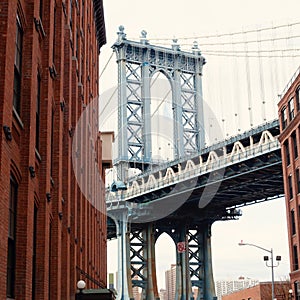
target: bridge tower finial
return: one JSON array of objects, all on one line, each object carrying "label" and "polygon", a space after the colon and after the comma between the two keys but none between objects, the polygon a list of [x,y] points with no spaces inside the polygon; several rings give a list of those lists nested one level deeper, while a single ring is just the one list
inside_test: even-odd
[{"label": "bridge tower finial", "polygon": [[180,45],[178,43],[178,39],[177,38],[173,38],[172,42],[173,40],[172,49],[175,51],[180,51]]},{"label": "bridge tower finial", "polygon": [[122,42],[121,41],[126,39],[126,35],[124,31],[125,29],[126,28],[122,25],[119,26],[119,31],[117,32],[118,36],[118,42]]},{"label": "bridge tower finial", "polygon": [[147,31],[143,30],[141,31],[140,42],[143,44],[149,44],[149,40],[147,38]]}]

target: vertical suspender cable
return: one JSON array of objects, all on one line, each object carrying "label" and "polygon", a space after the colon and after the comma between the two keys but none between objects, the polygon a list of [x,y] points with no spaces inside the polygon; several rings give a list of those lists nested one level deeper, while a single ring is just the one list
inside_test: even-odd
[{"label": "vertical suspender cable", "polygon": [[262,122],[265,122],[266,120],[266,112],[265,103],[266,103],[264,86],[264,82],[263,65],[261,55],[261,31],[259,28],[257,31],[257,48],[259,67],[260,88],[260,94],[262,106],[261,107],[261,114]]},{"label": "vertical suspender cable", "polygon": [[[278,62],[277,55],[274,55],[273,59],[273,63],[272,64],[274,67],[275,86],[272,90],[277,93],[275,94],[277,95],[279,90],[279,86],[278,71]],[[276,39],[276,29],[272,23],[272,49],[276,49],[275,41]],[[275,101],[276,99],[274,96],[273,106],[272,104],[274,111],[274,115],[272,116],[273,118],[276,117],[277,113],[277,106]]]},{"label": "vertical suspender cable", "polygon": [[[233,87],[233,99],[232,103],[233,103],[234,120],[235,124],[234,124],[238,132],[241,130],[239,130],[240,126],[239,121],[238,116],[239,118],[240,98],[240,96],[241,98],[239,86],[240,88],[239,75],[238,57],[235,55],[233,55],[233,73],[232,71],[233,77],[232,85]],[[231,43],[232,53],[235,53],[235,45],[233,39],[233,35],[231,35]]]},{"label": "vertical suspender cable", "polygon": [[250,127],[254,126],[253,125],[253,121],[252,108],[252,102],[251,83],[250,68],[249,64],[248,47],[246,37],[246,33],[243,33],[244,37],[244,41],[245,59],[246,69],[247,87],[248,104],[248,108]]},{"label": "vertical suspender cable", "polygon": [[[221,72],[222,71],[218,72],[219,84],[218,91],[219,89],[218,98],[218,103],[220,115],[222,121],[224,124],[224,111],[223,107],[222,98],[224,97],[223,93],[224,93],[223,89],[224,79],[222,80]],[[216,135],[214,131],[214,130],[212,131],[215,136],[213,140],[215,141]],[[220,45],[222,49],[223,47],[222,42]],[[227,88],[226,93],[228,96],[228,90]],[[215,123],[218,120],[214,120]],[[218,35],[218,39],[220,38]],[[223,130],[223,134],[224,136],[224,132]],[[213,126],[213,124],[210,125]],[[220,63],[219,66],[221,65]],[[211,136],[210,138],[212,138]]]}]

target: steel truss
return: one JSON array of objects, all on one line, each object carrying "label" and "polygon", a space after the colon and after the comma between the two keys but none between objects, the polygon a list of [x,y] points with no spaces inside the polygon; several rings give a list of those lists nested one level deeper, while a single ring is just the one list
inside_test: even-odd
[{"label": "steel truss", "polygon": [[[174,223],[164,223],[164,221],[159,221],[158,223],[134,224],[125,221],[128,217],[128,213],[125,208],[119,212],[117,224],[118,232],[117,234],[121,251],[119,255],[119,270],[123,269],[120,277],[118,289],[118,299],[130,300],[134,298],[133,288],[138,287],[142,289],[142,300],[154,300],[159,299],[156,276],[155,257],[155,244],[159,236],[165,232],[172,238],[176,247],[176,287],[175,300],[187,300],[193,298],[192,287],[197,290],[197,300],[206,299],[214,299],[215,294],[211,258],[211,223],[195,224],[190,224],[182,222]],[[184,251],[179,251],[178,245],[184,243]]]},{"label": "steel truss", "polygon": [[174,130],[173,134],[174,146],[174,157],[178,158],[198,152],[204,144],[202,84],[201,78],[202,74],[202,68],[205,62],[196,44],[192,52],[185,52],[181,51],[175,40],[171,48],[166,48],[150,45],[146,37],[146,32],[142,32],[141,42],[127,41],[123,26],[119,26],[118,39],[113,48],[117,55],[118,71],[118,154],[116,162],[118,169],[118,175],[121,180],[126,180],[128,166],[134,164],[134,166],[142,168],[153,163],[152,156],[151,133],[151,116],[150,112],[151,100],[151,92],[150,81],[155,73],[160,72],[166,76],[171,84],[172,94],[173,120]]}]

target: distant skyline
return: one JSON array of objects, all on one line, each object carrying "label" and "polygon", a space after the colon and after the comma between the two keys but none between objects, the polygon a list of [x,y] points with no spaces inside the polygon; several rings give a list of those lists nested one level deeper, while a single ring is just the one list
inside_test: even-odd
[{"label": "distant skyline", "polygon": [[[133,0],[127,1],[104,0],[104,5],[108,44],[102,48],[100,56],[100,73],[112,53],[111,46],[115,40],[119,25],[124,25],[128,37],[138,37],[143,29],[148,32],[149,37],[163,37],[194,36],[206,33],[229,32],[240,30],[249,26],[262,26],[277,23],[288,23],[299,19],[300,4],[299,0],[288,0],[284,2],[278,0],[272,1],[242,1],[238,0],[218,1],[209,1],[201,2],[197,0],[187,1],[184,6],[179,0],[150,1]],[[281,255],[282,257],[279,267],[275,268],[275,280],[281,280],[289,276],[289,261],[285,204],[283,198],[242,208],[243,216],[237,221],[216,222],[212,227],[212,251],[214,275],[215,280],[224,279],[233,279],[242,276],[265,281],[271,281],[271,269],[265,266],[263,259],[264,252],[249,246],[239,247],[238,243],[241,239],[245,242],[256,244],[268,249],[273,248],[275,255]],[[156,257],[159,288],[164,288],[164,273],[175,260],[175,246],[173,247],[174,251],[170,251],[170,238],[166,238],[164,242],[161,237],[157,243],[157,250]],[[117,84],[117,76],[107,68],[100,79],[100,96],[106,93],[111,93]],[[117,272],[117,245],[114,241],[108,243],[108,272]],[[276,113],[276,104],[274,102],[273,113]],[[116,64],[114,56],[110,64]],[[205,67],[209,69],[209,63]]]}]

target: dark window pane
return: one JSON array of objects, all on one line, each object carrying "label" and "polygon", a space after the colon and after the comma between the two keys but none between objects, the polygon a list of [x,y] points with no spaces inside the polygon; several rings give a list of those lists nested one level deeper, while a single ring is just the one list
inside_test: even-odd
[{"label": "dark window pane", "polygon": [[287,114],[286,107],[284,107],[281,112],[281,117],[282,129],[286,129],[285,128],[287,125]]},{"label": "dark window pane", "polygon": [[291,212],[291,223],[292,235],[296,234],[296,230],[295,217],[295,213],[293,209]]},{"label": "dark window pane", "polygon": [[293,247],[293,270],[298,270],[298,256],[297,247],[295,244]]},{"label": "dark window pane", "polygon": [[21,74],[22,56],[22,52],[23,34],[19,20],[17,19],[16,33],[15,48],[15,56],[14,77],[14,82],[13,101],[13,105],[17,113],[20,114],[20,108],[21,88]]},{"label": "dark window pane", "polygon": [[296,102],[297,110],[299,113],[300,109],[300,87],[298,87],[296,91]]},{"label": "dark window pane", "polygon": [[18,186],[16,182],[13,177],[11,177],[10,183],[10,187],[9,210],[9,217],[8,240],[7,264],[6,292],[7,297],[14,298],[15,284],[15,269],[16,251],[15,246],[16,240],[15,242],[16,236],[16,212],[17,200]]},{"label": "dark window pane", "polygon": [[300,173],[299,169],[300,168],[296,169],[296,173],[297,187],[297,193],[300,193]]},{"label": "dark window pane", "polygon": [[291,98],[288,103],[289,111],[289,120],[291,121],[294,117],[294,100],[295,99]]},{"label": "dark window pane", "polygon": [[292,177],[291,174],[288,178],[288,187],[289,199],[292,199],[293,197],[293,192],[292,181]]},{"label": "dark window pane", "polygon": [[40,18],[42,21],[43,17],[43,0],[40,0],[39,13]]},{"label": "dark window pane", "polygon": [[297,140],[296,133],[293,133],[292,135],[292,139],[294,150],[294,157],[297,158],[298,156],[298,149]]},{"label": "dark window pane", "polygon": [[290,158],[289,147],[288,142],[287,140],[284,144],[284,148],[286,160],[286,164],[289,165],[290,163]]},{"label": "dark window pane", "polygon": [[38,73],[37,80],[37,90],[36,107],[36,145],[35,145],[37,150],[39,150],[40,138],[40,104],[41,98],[40,100],[41,84],[41,78],[39,74]]}]

